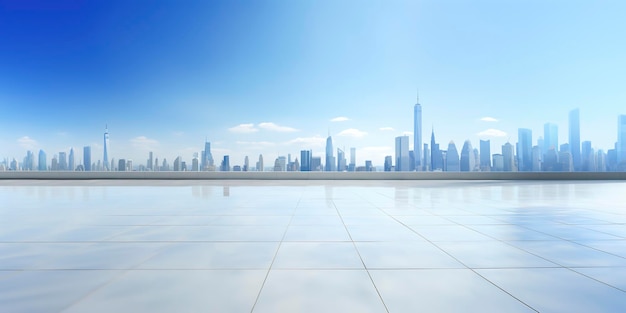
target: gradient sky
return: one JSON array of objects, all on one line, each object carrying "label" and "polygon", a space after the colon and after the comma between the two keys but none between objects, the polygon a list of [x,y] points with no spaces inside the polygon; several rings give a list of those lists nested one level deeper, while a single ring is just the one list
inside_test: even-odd
[{"label": "gradient sky", "polygon": [[[568,111],[580,107],[582,141],[591,140],[595,149],[611,149],[617,138],[617,115],[626,113],[626,21],[625,1],[308,1],[56,1],[0,1],[0,159],[23,158],[27,149],[46,151],[49,157],[74,146],[80,158],[83,146],[92,145],[94,160],[102,159],[102,134],[107,123],[111,139],[110,158],[129,158],[144,164],[149,150],[171,162],[178,154],[187,162],[202,149],[205,137],[212,143],[214,159],[220,160],[225,153],[231,155],[231,164],[241,164],[248,154],[253,165],[261,152],[267,165],[279,155],[299,156],[300,149],[313,149],[313,155],[323,156],[326,135],[331,134],[336,147],[356,147],[358,166],[368,159],[381,166],[385,155],[393,155],[394,137],[409,132],[412,140],[412,114],[418,87],[423,111],[423,142],[429,143],[431,126],[444,150],[452,139],[459,149],[467,138],[478,148],[478,139],[492,139],[491,153],[498,153],[505,141],[517,142],[517,128],[532,128],[534,144],[543,133],[543,123],[551,122],[559,125],[559,143],[567,143]],[[483,121],[486,116],[497,121]]]}]

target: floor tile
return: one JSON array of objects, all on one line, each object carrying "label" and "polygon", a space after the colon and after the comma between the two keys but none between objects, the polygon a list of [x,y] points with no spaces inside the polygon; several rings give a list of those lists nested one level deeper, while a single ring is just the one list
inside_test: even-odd
[{"label": "floor tile", "polygon": [[250,312],[266,274],[267,270],[252,270],[160,271],[141,270],[128,272],[104,287],[70,306],[65,312]]},{"label": "floor tile", "polygon": [[372,312],[381,313],[386,312],[385,308],[374,287],[366,271],[362,270],[272,270],[269,274],[266,282],[260,294],[257,304],[252,312],[256,313],[269,312],[298,312],[305,313],[310,312],[314,313],[321,312]]},{"label": "floor tile", "polygon": [[553,269],[500,269],[478,270],[478,273],[540,312],[621,312],[626,305],[626,293],[598,282],[566,269],[557,268]]},{"label": "floor tile", "polygon": [[509,295],[470,270],[464,269],[444,269],[440,270],[370,270],[372,277],[390,313],[415,312],[534,312],[531,308]]},{"label": "floor tile", "polygon": [[198,269],[269,269],[271,263],[277,251],[279,242],[179,242],[170,244],[138,266],[139,269],[187,270]]},{"label": "floor tile", "polygon": [[368,269],[408,269],[431,268],[465,268],[463,265],[447,254],[430,243],[418,241],[405,241],[401,242],[357,242],[356,245],[360,255]]},{"label": "floor tile", "polygon": [[337,269],[364,269],[363,264],[352,242],[283,242],[281,245],[272,267],[274,269],[322,269],[326,268]]}]

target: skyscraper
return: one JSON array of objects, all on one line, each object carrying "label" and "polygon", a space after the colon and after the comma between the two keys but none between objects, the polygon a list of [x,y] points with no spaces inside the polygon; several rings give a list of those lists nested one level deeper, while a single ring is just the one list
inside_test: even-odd
[{"label": "skyscraper", "polygon": [[74,150],[75,149],[71,148],[70,149],[68,164],[68,168],[70,171],[74,171],[76,169],[75,160]]},{"label": "skyscraper", "polygon": [[580,171],[581,167],[581,153],[580,130],[580,114],[578,108],[569,112],[569,143],[570,151],[572,158],[574,171]]},{"label": "skyscraper", "polygon": [[460,157],[460,171],[468,172],[469,171],[473,171],[475,166],[475,162],[474,153],[470,140],[466,140],[463,145]]},{"label": "skyscraper", "polygon": [[518,149],[517,153],[518,161],[518,171],[533,171],[532,152],[532,132],[530,129],[520,128],[518,130]]},{"label": "skyscraper", "polygon": [[395,138],[395,154],[396,160],[395,171],[409,171],[409,136],[400,136]]},{"label": "skyscraper", "polygon": [[414,167],[416,171],[423,171],[422,142],[422,109],[419,103],[419,93],[417,96],[417,102],[414,106],[414,144],[413,146],[415,165]]},{"label": "skyscraper", "polygon": [[301,160],[300,171],[311,171],[311,157],[312,151],[310,150],[301,150]]},{"label": "skyscraper", "polygon": [[106,171],[110,171],[109,164],[108,154],[109,140],[108,125],[105,126],[104,139],[104,143],[103,162],[104,170]]},{"label": "skyscraper", "polygon": [[91,161],[91,147],[89,146],[85,146],[83,150],[84,150],[83,155],[83,162],[84,170],[86,171],[90,171],[92,170]]},{"label": "skyscraper", "polygon": [[345,154],[343,150],[339,148],[337,148],[337,171],[344,171],[347,169],[346,166],[346,161]]},{"label": "skyscraper", "polygon": [[544,123],[544,147],[542,147],[543,151],[544,154],[548,152],[550,149],[555,149],[553,150],[558,151],[559,146],[558,141],[558,126],[555,124],[550,123],[546,123],[545,125]]},{"label": "skyscraper", "polygon": [[59,152],[59,170],[65,171],[68,169],[67,164],[67,156],[65,152]]},{"label": "skyscraper", "polygon": [[203,171],[209,170],[214,164],[214,160],[211,151],[211,146],[209,141],[205,139],[205,148],[203,152],[202,153],[201,167]]},{"label": "skyscraper", "polygon": [[256,164],[256,170],[259,171],[264,171],[264,163],[262,154],[260,154],[258,160]]},{"label": "skyscraper", "polygon": [[46,153],[42,150],[40,148],[38,159],[38,170],[41,171],[46,171],[47,169]]},{"label": "skyscraper", "polygon": [[503,159],[502,170],[506,172],[510,172],[514,170],[514,151],[513,146],[511,143],[507,142],[502,147],[502,157]]},{"label": "skyscraper", "polygon": [[480,170],[483,171],[490,171],[491,167],[491,161],[490,144],[490,140],[480,140]]},{"label": "skyscraper", "polygon": [[452,172],[456,172],[460,171],[460,160],[459,156],[458,151],[454,142],[450,141],[447,152],[446,153],[446,171]]},{"label": "skyscraper", "polygon": [[333,155],[333,151],[332,140],[331,136],[329,135],[326,142],[326,148],[325,171],[334,171],[336,170],[335,165],[335,159]]},{"label": "skyscraper", "polygon": [[352,172],[355,171],[356,167],[356,148],[352,147],[350,149],[350,162],[348,165],[348,171]]},{"label": "skyscraper", "polygon": [[384,171],[386,172],[390,172],[392,168],[392,156],[385,156],[384,161]]},{"label": "skyscraper", "polygon": [[434,128],[432,129],[431,138],[431,171],[434,171],[443,170],[443,156],[438,144],[435,142]]},{"label": "skyscraper", "polygon": [[581,163],[581,171],[585,171],[589,172],[596,171],[595,158],[595,153],[592,147],[591,141],[584,141],[583,143],[582,141]]},{"label": "skyscraper", "polygon": [[616,147],[617,159],[617,165],[619,169],[621,165],[622,169],[626,168],[626,115],[618,115],[618,138]]},{"label": "skyscraper", "polygon": [[150,151],[148,160],[147,169],[152,171],[153,169],[154,171],[154,164],[153,153],[154,152]]}]

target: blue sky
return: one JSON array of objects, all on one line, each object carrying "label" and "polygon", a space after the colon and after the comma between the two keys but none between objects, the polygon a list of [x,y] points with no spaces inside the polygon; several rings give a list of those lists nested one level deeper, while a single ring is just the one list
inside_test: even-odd
[{"label": "blue sky", "polygon": [[[492,153],[498,153],[505,141],[517,142],[517,128],[532,128],[534,144],[543,133],[544,122],[558,123],[560,144],[567,142],[567,114],[571,109],[581,108],[581,140],[591,140],[595,149],[610,149],[617,138],[617,115],[626,113],[626,42],[624,37],[626,4],[622,1],[222,1],[93,1],[65,0],[50,4],[43,1],[1,1],[0,6],[0,158],[23,158],[26,150],[44,149],[50,157],[59,152],[91,144],[94,156],[102,156],[102,135],[105,124],[109,125],[112,158],[129,158],[144,164],[148,150],[171,161],[179,154],[188,161],[202,149],[205,137],[212,142],[214,158],[231,155],[231,164],[242,164],[245,154],[255,161],[261,152],[270,163],[277,155],[299,155],[300,149],[313,149],[314,155],[323,155],[326,135],[330,132],[336,147],[356,147],[358,164],[370,159],[380,166],[386,155],[393,155],[394,137],[413,130],[412,112],[418,87],[423,108],[424,142],[428,142],[432,126],[442,147],[453,139],[459,150],[467,138],[477,148],[479,139],[492,139]],[[485,116],[498,121],[482,121]]]}]

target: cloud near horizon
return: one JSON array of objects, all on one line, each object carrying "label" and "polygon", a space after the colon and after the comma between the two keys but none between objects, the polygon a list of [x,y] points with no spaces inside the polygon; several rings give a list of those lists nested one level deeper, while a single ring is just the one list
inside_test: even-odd
[{"label": "cloud near horizon", "polygon": [[340,117],[336,117],[330,120],[332,122],[341,122],[350,120],[350,118],[341,116]]},{"label": "cloud near horizon", "polygon": [[296,132],[300,130],[294,128],[285,126],[281,126],[271,122],[263,122],[257,125],[259,126],[257,127],[267,130],[279,132]]},{"label": "cloud near horizon", "polygon": [[337,136],[349,137],[358,138],[365,137],[363,136],[367,135],[367,132],[358,130],[359,129],[351,128],[350,129],[346,129],[337,134]]},{"label": "cloud near horizon", "polygon": [[493,129],[488,129],[481,132],[477,133],[478,136],[495,137],[506,137],[507,135],[507,133],[501,130],[495,129],[491,128]]},{"label": "cloud near horizon", "polygon": [[34,149],[35,147],[38,143],[37,141],[33,139],[28,136],[24,136],[22,137],[17,139],[18,144],[23,148],[26,149],[31,150],[29,149]]},{"label": "cloud near horizon", "polygon": [[495,118],[491,117],[483,117],[479,120],[486,122],[498,122],[499,120]]},{"label": "cloud near horizon", "polygon": [[250,123],[248,124],[240,124],[236,126],[232,127],[228,129],[230,132],[239,133],[251,133],[258,132],[258,129],[254,127],[254,124]]},{"label": "cloud near horizon", "polygon": [[381,131],[392,131],[396,130],[392,127],[382,127],[378,129]]}]

